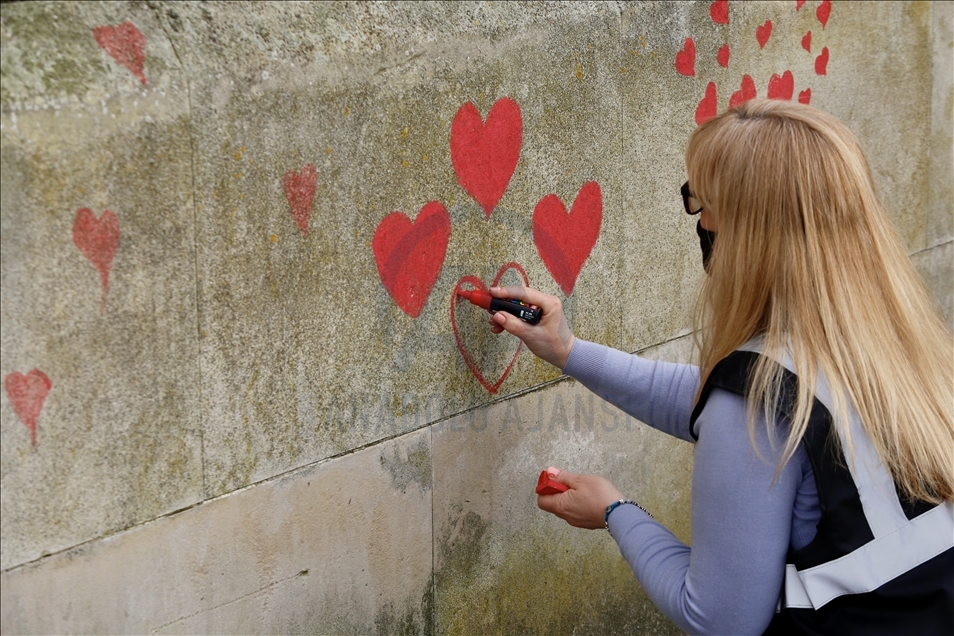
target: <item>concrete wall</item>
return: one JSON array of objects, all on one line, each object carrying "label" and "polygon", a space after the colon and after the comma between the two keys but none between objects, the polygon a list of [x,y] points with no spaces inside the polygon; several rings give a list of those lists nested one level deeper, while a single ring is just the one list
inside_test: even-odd
[{"label": "concrete wall", "polygon": [[[4,3],[1,10],[0,171],[2,202],[2,550],[2,632],[248,633],[674,633],[677,629],[651,606],[605,532],[579,532],[534,508],[537,471],[550,464],[606,474],[688,542],[691,451],[604,404],[507,339],[490,337],[479,310],[452,303],[454,288],[521,280],[561,297],[578,336],[659,358],[689,361],[688,311],[702,274],[692,223],[680,211],[683,147],[699,116],[727,105],[748,74],[758,94],[805,100],[842,118],[863,138],[889,211],[950,324],[954,315],[953,64],[952,3],[791,2],[728,2],[728,24],[721,24],[720,3]],[[468,103],[489,123],[482,145],[467,136]]]}]

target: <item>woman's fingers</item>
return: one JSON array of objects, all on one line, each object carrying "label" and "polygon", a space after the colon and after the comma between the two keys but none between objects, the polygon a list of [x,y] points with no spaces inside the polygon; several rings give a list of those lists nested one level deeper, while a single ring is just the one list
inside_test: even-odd
[{"label": "woman's fingers", "polygon": [[570,489],[565,492],[553,495],[538,495],[538,507],[559,517],[575,527],[594,529],[604,527],[604,514],[606,505],[623,497],[620,491],[608,480],[602,477],[593,475],[579,475],[565,471],[559,471],[555,474],[548,470],[554,480],[568,485]]},{"label": "woman's fingers", "polygon": [[492,287],[490,290],[492,296],[499,298],[510,298],[541,307],[545,315],[559,307],[560,302],[558,298],[541,292],[532,288],[520,286],[512,287]]}]

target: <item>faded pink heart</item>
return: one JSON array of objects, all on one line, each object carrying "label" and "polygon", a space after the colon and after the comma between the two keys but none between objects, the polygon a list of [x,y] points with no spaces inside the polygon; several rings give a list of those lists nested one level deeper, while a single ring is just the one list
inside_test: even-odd
[{"label": "faded pink heart", "polygon": [[31,445],[36,446],[36,430],[37,422],[47,396],[52,387],[52,383],[44,373],[36,368],[25,374],[15,372],[8,374],[4,380],[4,385],[14,411],[23,424],[28,428],[31,434]]},{"label": "faded pink heart", "polygon": [[290,170],[285,173],[283,180],[283,188],[290,207],[291,213],[303,236],[307,237],[312,204],[315,195],[318,176],[314,164],[306,164],[297,172]]}]

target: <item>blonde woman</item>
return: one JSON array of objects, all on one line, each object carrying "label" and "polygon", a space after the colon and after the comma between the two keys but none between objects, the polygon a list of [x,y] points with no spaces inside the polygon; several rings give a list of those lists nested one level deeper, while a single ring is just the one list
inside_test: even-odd
[{"label": "blonde woman", "polygon": [[881,206],[863,150],[852,133],[833,117],[805,105],[754,99],[701,125],[690,138],[686,158],[689,181],[682,189],[686,213],[700,215],[697,227],[707,274],[697,313],[699,367],[650,361],[573,337],[557,298],[524,288],[497,288],[492,293],[542,306],[545,317],[534,327],[502,312],[491,317],[494,332],[507,331],[522,339],[534,353],[647,424],[695,444],[692,507],[692,548],[682,543],[604,478],[548,469],[569,491],[539,498],[537,505],[578,527],[608,529],[653,602],[688,633],[954,634],[954,345]]}]

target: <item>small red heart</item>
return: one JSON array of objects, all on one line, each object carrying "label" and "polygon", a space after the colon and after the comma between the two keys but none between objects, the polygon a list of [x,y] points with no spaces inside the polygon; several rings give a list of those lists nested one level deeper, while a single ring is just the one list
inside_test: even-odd
[{"label": "small red heart", "polygon": [[21,421],[30,430],[32,446],[36,446],[36,425],[47,395],[52,387],[52,383],[46,375],[37,369],[33,369],[25,375],[18,372],[9,373],[4,380],[4,384],[15,413]]},{"label": "small red heart", "polygon": [[733,93],[731,97],[730,97],[729,108],[734,108],[743,103],[756,97],[757,93],[755,84],[753,78],[746,74],[742,76],[740,90]]},{"label": "small red heart", "polygon": [[808,88],[803,91],[800,91],[798,97],[798,102],[806,105],[810,105],[811,95],[811,90],[812,89]]},{"label": "small red heart", "polygon": [[791,71],[786,70],[780,77],[778,74],[773,74],[769,81],[767,94],[769,99],[786,100],[791,100],[794,93],[794,80]]},{"label": "small red heart", "polygon": [[829,19],[832,7],[832,4],[830,0],[823,0],[816,9],[816,17],[822,25],[825,28]]},{"label": "small red heart", "polygon": [[93,29],[93,33],[98,45],[119,63],[126,67],[145,85],[146,78],[143,72],[145,53],[145,37],[133,23],[125,22],[115,26],[101,26]]},{"label": "small red heart", "polygon": [[474,105],[469,102],[460,107],[452,122],[450,139],[451,159],[459,183],[482,207],[488,219],[505,191],[514,172],[518,161],[522,142],[522,118],[520,108],[514,100],[505,97],[498,100],[489,111],[485,124]]},{"label": "small red heart", "polygon": [[796,11],[799,11],[804,4],[805,4],[806,0],[796,0]]},{"label": "small red heart", "polygon": [[293,170],[286,171],[283,180],[284,192],[289,203],[292,215],[304,237],[308,236],[308,224],[311,212],[312,203],[315,195],[317,180],[317,173],[314,164],[305,164],[298,173]]},{"label": "small red heart", "polygon": [[827,66],[829,59],[829,49],[826,47],[824,47],[821,53],[815,60],[815,71],[817,75],[827,75]]},{"label": "small red heart", "polygon": [[431,201],[422,208],[413,224],[404,212],[394,211],[380,222],[373,237],[372,246],[379,274],[385,289],[403,311],[414,319],[418,316],[427,300],[444,262],[451,229],[450,215],[439,201]]},{"label": "small red heart", "polygon": [[102,308],[104,312],[109,286],[109,277],[113,261],[119,245],[120,235],[120,226],[116,216],[111,210],[105,210],[98,220],[90,208],[82,208],[77,211],[72,230],[73,241],[82,254],[89,260],[100,274],[102,283]]},{"label": "small red heart", "polygon": [[[481,385],[490,393],[496,393],[499,388],[511,372],[523,345],[521,340],[505,369],[496,381],[489,380],[477,365],[461,337],[456,318],[456,305],[464,299],[458,292],[468,289],[477,289],[489,293],[488,287],[478,278],[474,276],[464,276],[456,284],[451,297],[450,316],[452,328],[458,348],[467,366]],[[510,269],[519,273],[526,287],[530,286],[529,279],[521,264],[510,262],[503,265],[498,271],[491,285],[496,287],[503,277]]]},{"label": "small red heart", "polygon": [[581,187],[569,213],[557,195],[551,194],[542,198],[535,207],[532,218],[534,243],[545,265],[566,296],[571,295],[580,272],[599,236],[602,218],[602,199],[600,186],[594,180]]},{"label": "small red heart", "polygon": [[692,38],[686,38],[683,49],[678,52],[675,57],[675,66],[677,71],[684,76],[695,76],[694,64],[696,54],[694,42]]},{"label": "small red heart", "polygon": [[695,120],[698,126],[713,118],[717,113],[717,94],[715,82],[709,82],[706,89],[705,97],[699,103],[695,112]]},{"label": "small red heart", "polygon": [[759,44],[760,48],[764,48],[771,35],[773,26],[771,20],[766,20],[764,24],[756,28],[756,38]]},{"label": "small red heart", "polygon": [[728,7],[728,0],[717,0],[710,5],[710,16],[713,21],[718,24],[729,24]]},{"label": "small red heart", "polygon": [[803,37],[801,41],[802,48],[811,53],[811,48],[812,32],[808,31]]},{"label": "small red heart", "polygon": [[730,55],[730,49],[728,44],[724,44],[719,50],[717,54],[717,60],[720,66],[727,68],[729,63]]}]

